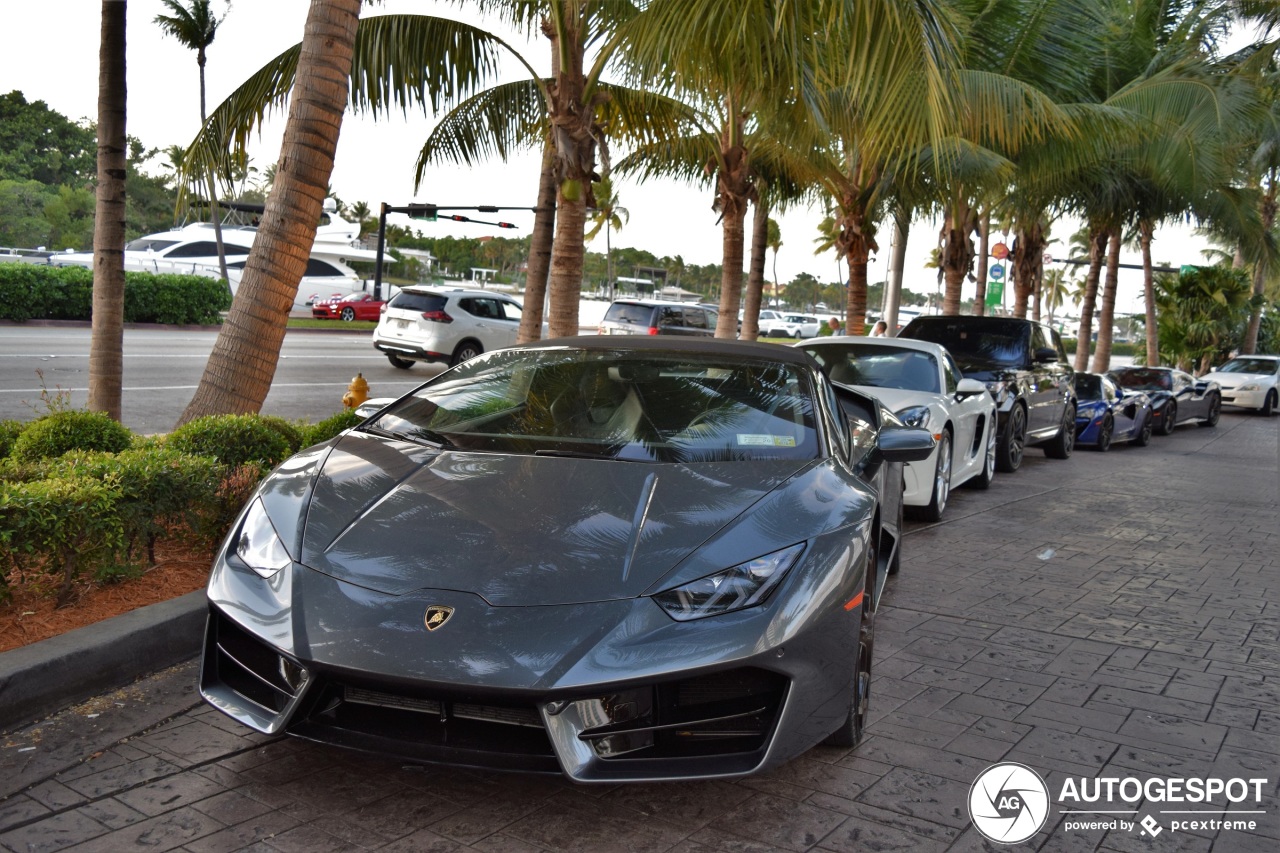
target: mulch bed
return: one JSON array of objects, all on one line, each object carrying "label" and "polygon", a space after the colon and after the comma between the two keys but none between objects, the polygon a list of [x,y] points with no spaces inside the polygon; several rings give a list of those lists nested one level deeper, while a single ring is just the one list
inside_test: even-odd
[{"label": "mulch bed", "polygon": [[156,546],[157,565],[139,577],[99,586],[87,582],[78,588],[72,605],[56,608],[55,592],[48,588],[48,579],[37,578],[10,583],[12,596],[9,602],[0,605],[0,652],[7,651],[118,615],[142,606],[162,602],[202,588],[207,580],[213,557],[207,548],[194,548],[184,543],[161,541]]}]

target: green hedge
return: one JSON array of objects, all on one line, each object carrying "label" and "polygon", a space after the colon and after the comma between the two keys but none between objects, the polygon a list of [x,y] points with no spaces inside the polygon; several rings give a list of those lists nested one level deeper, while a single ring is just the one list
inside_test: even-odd
[{"label": "green hedge", "polygon": [[[91,320],[93,274],[89,269],[78,267],[57,267],[23,263],[0,263],[0,320],[23,322],[32,319],[70,320]],[[231,298],[225,282],[200,276],[126,272],[124,321],[135,323],[189,324],[211,325],[220,322],[220,313],[230,308]]]},{"label": "green hedge", "polygon": [[75,410],[53,412],[28,424],[13,441],[10,455],[19,460],[31,460],[56,457],[73,450],[120,452],[132,444],[132,433],[125,427],[104,413]]}]

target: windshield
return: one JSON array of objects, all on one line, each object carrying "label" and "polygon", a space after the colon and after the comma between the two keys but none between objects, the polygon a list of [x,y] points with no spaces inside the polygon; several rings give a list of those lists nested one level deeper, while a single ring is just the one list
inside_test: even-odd
[{"label": "windshield", "polygon": [[1125,389],[1138,390],[1172,390],[1172,376],[1169,372],[1160,370],[1135,368],[1116,372],[1114,376],[1118,384]]},{"label": "windshield", "polygon": [[940,393],[938,364],[933,355],[913,349],[859,344],[815,345],[802,348],[817,360],[830,380],[843,385],[866,386],[921,391],[931,393]]},{"label": "windshield", "polygon": [[656,462],[734,461],[816,458],[818,447],[811,387],[801,367],[711,354],[541,349],[498,351],[469,361],[392,405],[363,429],[380,434],[470,451],[595,457]]},{"label": "windshield", "polygon": [[1073,380],[1075,390],[1080,401],[1099,401],[1103,399],[1103,391],[1101,377],[1093,374],[1076,373]]},{"label": "windshield", "polygon": [[1229,373],[1256,374],[1268,375],[1276,372],[1278,361],[1273,359],[1249,358],[1239,358],[1229,361],[1218,368],[1216,372]]},{"label": "windshield", "polygon": [[1022,321],[997,318],[959,318],[955,321],[912,321],[898,336],[941,344],[962,367],[1005,366],[1020,366],[1026,363],[1029,346],[1030,325]]}]

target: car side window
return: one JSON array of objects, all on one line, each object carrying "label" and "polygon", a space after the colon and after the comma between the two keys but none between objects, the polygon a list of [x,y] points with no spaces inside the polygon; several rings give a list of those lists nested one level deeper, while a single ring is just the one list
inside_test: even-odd
[{"label": "car side window", "polygon": [[705,312],[701,309],[687,307],[683,309],[684,323],[687,327],[699,329],[703,329],[707,328],[706,317]]},{"label": "car side window", "polygon": [[824,400],[827,413],[827,428],[832,431],[832,442],[839,457],[847,463],[851,462],[850,453],[850,441],[849,422],[842,409],[831,385],[824,374],[818,372],[817,377],[818,386]]},{"label": "car side window", "polygon": [[1068,359],[1060,334],[1055,330],[1050,329],[1050,332],[1054,349],[1058,352],[1059,357],[1062,362],[1067,363]]},{"label": "car side window", "polygon": [[522,318],[522,307],[516,303],[500,299],[497,303],[500,312],[499,315],[500,319],[504,319],[510,321],[519,322]]},{"label": "car side window", "polygon": [[1045,348],[1052,348],[1043,326],[1032,324],[1032,352]]},{"label": "car side window", "polygon": [[658,325],[670,327],[682,325],[683,319],[680,309],[675,307],[666,306],[659,309]]},{"label": "car side window", "polygon": [[954,362],[949,353],[944,353],[943,360],[944,373],[945,393],[952,396],[956,393],[959,381],[962,377],[962,373]]},{"label": "car side window", "polygon": [[1117,390],[1115,384],[1107,377],[1103,375],[1101,382],[1104,398],[1108,402],[1114,402],[1117,398]]}]

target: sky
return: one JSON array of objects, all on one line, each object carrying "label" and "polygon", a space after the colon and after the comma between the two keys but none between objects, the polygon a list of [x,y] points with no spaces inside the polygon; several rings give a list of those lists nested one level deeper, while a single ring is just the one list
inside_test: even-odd
[{"label": "sky", "polygon": [[[365,200],[374,211],[382,201],[398,206],[414,201],[446,205],[535,205],[540,158],[531,154],[473,169],[449,166],[430,171],[417,192],[413,185],[416,156],[435,119],[422,114],[378,120],[348,112],[343,123],[331,187],[347,204]],[[22,91],[28,101],[40,100],[72,119],[96,118],[99,0],[47,0],[5,3],[6,47],[0,54],[0,92]],[[128,0],[128,132],[150,148],[189,143],[199,128],[198,72],[194,53],[162,33],[152,20],[165,9],[159,0]],[[644,184],[616,177],[614,190],[631,217],[621,232],[613,235],[614,246],[633,246],[695,264],[719,263],[721,256],[721,236],[711,190],[669,180],[652,180]],[[309,0],[235,0],[208,53],[206,73],[210,111],[250,75],[301,38]],[[783,243],[776,261],[777,280],[786,283],[803,271],[828,282],[837,280],[835,254],[813,255],[814,241],[823,212],[817,207],[777,214]],[[386,0],[361,14],[419,13],[465,20],[503,34],[542,74],[548,72],[549,52],[544,40],[532,41],[457,4],[423,0]],[[910,234],[904,285],[920,293],[937,289],[936,271],[923,268],[937,242],[939,223],[917,219]],[[1155,262],[1176,265],[1201,263],[1205,243],[1187,228],[1167,227],[1156,233]],[[414,223],[428,236],[471,237],[528,233],[533,214],[510,212],[501,217],[520,226],[517,233],[461,223]],[[269,121],[250,151],[251,164],[262,170],[277,160],[284,123],[283,112]],[[1141,271],[1121,270],[1118,312],[1141,312]],[[869,269],[870,282],[886,278],[890,227],[882,227],[882,250]],[[1076,223],[1055,224],[1050,254],[1063,258]],[[503,69],[509,80],[522,76],[522,68],[512,60]],[[587,246],[592,251],[604,252],[604,234]],[[1141,263],[1136,253],[1127,252],[1122,263]],[[774,259],[770,252],[765,274],[772,275]],[[966,283],[965,296],[972,297],[974,284]]]}]

